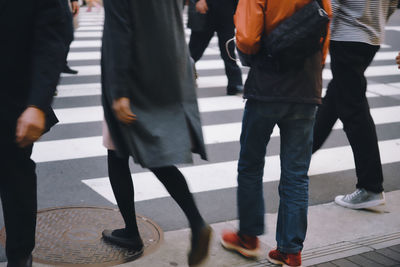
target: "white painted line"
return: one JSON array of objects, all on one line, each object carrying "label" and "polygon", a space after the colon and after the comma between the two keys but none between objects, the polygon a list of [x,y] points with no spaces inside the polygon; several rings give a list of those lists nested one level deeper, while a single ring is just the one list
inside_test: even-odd
[{"label": "white painted line", "polygon": [[[99,60],[101,59],[100,46],[98,47],[99,51],[97,52],[70,52],[67,59],[69,60],[67,61],[82,60]],[[219,55],[219,51],[215,49],[207,48],[204,54],[205,55]],[[209,61],[201,59],[198,63],[203,64],[205,63],[201,63],[199,62],[205,61]],[[79,41],[82,42],[92,42],[90,41]],[[97,41],[92,41],[95,42],[99,42]],[[79,47],[74,47],[77,48],[81,48]]]},{"label": "white painted line", "polygon": [[[400,83],[389,83],[387,84],[374,84],[368,85],[368,91],[373,93],[379,96],[389,96],[400,95]],[[400,76],[400,72],[399,70],[399,74]]]},{"label": "white painted line", "polygon": [[[382,51],[377,53],[373,60],[373,62],[378,61],[388,60],[392,60],[394,64],[395,60],[395,59],[398,54],[398,52],[386,51]],[[330,63],[331,60],[329,54],[326,60],[326,63]]]},{"label": "white painted line", "polygon": [[79,138],[58,140],[52,141],[39,142],[35,144],[32,155],[32,159],[37,163],[44,162],[48,162],[62,160],[68,160],[84,158],[102,156],[106,155],[107,151],[102,145],[102,136],[97,136],[95,137]]},{"label": "white painted line", "polygon": [[101,46],[101,40],[95,40],[91,41],[74,41],[72,42],[70,47],[73,48],[91,48],[95,47],[100,48]]},{"label": "white painted line", "polygon": [[101,26],[79,26],[77,30],[76,29],[75,33],[82,31],[102,31],[103,29],[103,27]]},{"label": "white painted line", "polygon": [[400,31],[400,26],[386,26],[385,29],[386,30],[396,31]]},{"label": "white painted line", "polygon": [[68,61],[81,60],[100,60],[101,58],[101,52],[99,51],[97,52],[70,52],[67,58]]},{"label": "white painted line", "polygon": [[[399,76],[400,72],[397,65],[387,65],[383,66],[372,66],[368,67],[365,73],[365,76],[368,77],[390,76]],[[323,69],[323,79],[332,79],[332,75],[331,70],[327,69]]]},{"label": "white painted line", "polygon": [[57,87],[58,93],[56,97],[56,98],[67,97],[89,96],[101,95],[101,84],[99,83],[88,83],[86,84],[82,84],[62,85],[58,85]]},{"label": "white painted line", "polygon": [[[38,162],[44,162],[62,160],[70,160],[76,158],[85,158],[105,155],[105,151],[98,147],[102,147],[102,136],[94,136],[96,137],[77,138],[49,141],[38,142],[35,146],[34,151],[34,159]],[[203,131],[206,145],[228,142],[238,142],[241,130],[241,122],[236,123],[230,123],[224,124],[203,126]],[[376,125],[388,123],[393,123],[400,122],[400,106],[391,107],[372,109],[371,113]],[[102,108],[84,108],[79,110],[81,115],[82,116],[86,116],[86,120],[97,121],[102,120],[103,116]],[[274,129],[273,136],[278,136],[278,129]],[[339,122],[335,127],[335,129],[343,128]],[[62,122],[63,119],[59,112],[55,112]],[[75,122],[79,122],[78,118],[74,121]]]},{"label": "white painted line", "polygon": [[95,37],[101,38],[103,33],[101,32],[87,32],[77,31],[74,33],[74,37],[76,38],[80,38]]},{"label": "white painted line", "polygon": [[[237,187],[237,161],[230,161],[227,162],[186,167],[180,168],[187,181],[190,188],[193,193],[232,188]],[[344,146],[333,148],[320,150],[313,156],[309,172],[310,176],[330,173],[354,169],[353,155],[350,146]],[[141,201],[165,197],[169,196],[165,189],[152,173],[148,172],[132,174],[135,187],[135,201]],[[400,139],[396,139],[379,142],[382,164],[386,164],[400,161]],[[81,181],[112,203],[116,204],[108,178],[102,178],[82,180]],[[280,177],[280,160],[278,155],[274,156],[266,157],[266,162],[264,170],[263,182],[279,181]]]},{"label": "white painted line", "polygon": [[[103,118],[103,110],[101,106],[92,106],[90,107],[69,108],[61,109],[55,109],[55,112],[60,121],[60,124],[80,123],[97,121],[101,121]],[[221,96],[221,97],[199,98],[198,103],[200,112],[211,112],[228,110],[243,109],[244,105],[243,99],[239,96]]]},{"label": "white painted line", "polygon": [[[103,114],[101,106],[93,106],[91,107],[68,108],[62,109],[55,109],[56,114],[60,121],[60,124],[79,123],[89,122],[94,121],[98,121],[102,120],[102,114]],[[239,109],[243,109],[244,105],[243,99],[239,96],[223,96],[219,97],[201,98],[198,100],[199,108],[200,112],[211,112],[229,110]],[[400,107],[395,107],[387,107],[383,108],[371,109],[371,113],[380,111],[384,112],[388,111],[387,118],[394,116],[400,118]],[[95,88],[89,89],[87,90],[99,90]]]}]

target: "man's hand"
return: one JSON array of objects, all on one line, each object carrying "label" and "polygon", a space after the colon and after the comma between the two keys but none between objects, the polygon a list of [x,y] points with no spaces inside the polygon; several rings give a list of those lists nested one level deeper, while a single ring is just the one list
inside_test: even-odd
[{"label": "man's hand", "polygon": [[130,124],[136,121],[136,115],[132,113],[130,106],[130,102],[129,98],[123,97],[118,99],[114,100],[113,105],[113,109],[116,116],[119,121],[126,124]]},{"label": "man's hand", "polygon": [[197,12],[201,13],[202,14],[206,14],[208,11],[208,6],[206,0],[199,0],[196,4],[196,8]]},{"label": "man's hand", "polygon": [[71,7],[73,16],[74,16],[78,15],[80,7],[78,1],[75,1],[71,2]]},{"label": "man's hand", "polygon": [[400,51],[398,55],[396,58],[396,62],[398,65],[399,70],[400,68]]},{"label": "man's hand", "polygon": [[28,107],[21,115],[17,120],[16,135],[16,141],[19,146],[23,148],[31,144],[40,138],[43,133],[45,129],[45,113],[41,109],[34,107]]}]

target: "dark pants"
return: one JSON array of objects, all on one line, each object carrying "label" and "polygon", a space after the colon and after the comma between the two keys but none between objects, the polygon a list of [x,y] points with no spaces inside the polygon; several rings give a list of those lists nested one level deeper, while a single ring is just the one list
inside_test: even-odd
[{"label": "dark pants", "polygon": [[[235,61],[229,58],[225,45],[228,40],[235,37],[235,27],[233,22],[233,18],[235,6],[233,1],[222,1],[221,4],[209,3],[209,12],[208,17],[209,21],[207,29],[203,31],[192,31],[190,38],[189,45],[191,56],[196,63],[201,58],[215,32],[217,33],[218,37],[219,47],[222,59],[223,59],[225,67],[225,72],[228,79],[228,86],[242,85],[242,75],[241,70]],[[232,57],[235,58],[235,47],[233,41],[229,46],[229,52]]]},{"label": "dark pants", "polygon": [[370,191],[378,193],[383,191],[383,176],[375,125],[370,113],[370,109],[366,96],[367,83],[364,73],[367,68],[370,64],[379,48],[379,46],[374,46],[363,43],[331,41],[330,49],[331,59],[331,66],[333,77],[332,81],[329,83],[327,93],[323,100],[323,104],[318,109],[314,131],[314,141],[313,150],[314,152],[319,149],[327,138],[331,131],[333,126],[338,118],[343,122],[343,127],[353,151],[355,161],[357,178],[358,177],[357,188],[363,188]]},{"label": "dark pants", "polygon": [[309,179],[307,174],[312,154],[312,136],[316,105],[289,103],[269,103],[252,100],[247,100],[244,113],[240,141],[241,147],[238,165],[238,184],[237,193],[238,209],[241,233],[253,236],[264,234],[264,219],[265,215],[263,193],[263,181],[266,149],[275,125],[280,128],[281,146],[280,158],[281,166],[281,173],[279,185],[279,193],[280,199],[276,235],[276,239],[279,250],[285,253],[296,253],[302,250],[307,228],[308,191]]},{"label": "dark pants", "polygon": [[74,31],[73,18],[70,7],[69,8],[68,1],[64,0],[65,3],[64,8],[66,9],[68,22],[67,24],[66,35],[65,44],[66,48],[65,59],[65,65],[69,65],[67,63],[67,58],[70,50],[70,46],[72,42],[74,39]]},{"label": "dark pants", "polygon": [[7,237],[6,244],[6,254],[9,261],[21,259],[25,258],[30,255],[34,247],[35,241],[36,215],[37,207],[37,202],[35,164],[30,158],[32,150],[32,146],[25,148],[20,148],[14,143],[15,135],[15,119],[13,122],[0,120],[3,128],[0,133],[2,156],[0,162],[0,193]]}]

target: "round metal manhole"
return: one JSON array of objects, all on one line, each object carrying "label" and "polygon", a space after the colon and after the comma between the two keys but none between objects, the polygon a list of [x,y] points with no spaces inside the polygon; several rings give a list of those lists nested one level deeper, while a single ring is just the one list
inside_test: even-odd
[{"label": "round metal manhole", "polygon": [[[135,260],[138,256],[134,251],[117,246],[104,241],[101,234],[104,229],[114,229],[124,227],[124,222],[118,210],[107,208],[85,207],[65,207],[63,208],[55,208],[38,211],[37,217],[36,240],[35,250],[33,252],[33,258],[34,262],[56,265],[110,266],[124,263]],[[144,254],[148,254],[155,250],[163,239],[163,233],[159,226],[149,219],[138,215],[137,219],[139,230],[145,246]],[[5,229],[0,230],[0,241],[4,246],[5,242]]]}]

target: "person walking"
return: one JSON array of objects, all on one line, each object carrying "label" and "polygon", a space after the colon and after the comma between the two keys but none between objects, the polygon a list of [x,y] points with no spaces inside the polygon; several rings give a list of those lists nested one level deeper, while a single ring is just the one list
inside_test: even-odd
[{"label": "person walking", "polygon": [[64,67],[62,71],[63,73],[72,74],[77,74],[78,72],[79,71],[70,68],[68,64],[67,58],[69,53],[70,47],[71,44],[74,39],[74,22],[73,24],[74,17],[78,15],[80,7],[78,1],[79,0],[70,0],[70,4],[69,6],[68,0],[62,0],[62,2],[66,12],[68,21],[68,37],[66,40],[66,45],[67,49],[65,53],[65,62]]},{"label": "person walking", "polygon": [[109,130],[110,138],[107,138],[109,176],[113,191],[125,223],[125,228],[102,231],[104,239],[116,244],[129,247],[141,255],[143,244],[137,227],[134,204],[134,191],[128,161],[130,156],[140,165],[151,170],[164,186],[183,211],[188,219],[192,233],[191,248],[188,258],[189,265],[199,264],[207,257],[211,234],[211,229],[201,216],[183,175],[175,165],[192,162],[192,152],[200,154],[201,158],[206,159],[206,154],[196,96],[193,69],[185,39],[182,17],[182,1],[165,1],[151,0],[141,1],[119,0],[104,0],[105,16],[101,64],[102,72],[102,100],[106,123],[105,136]]},{"label": "person walking", "polygon": [[[288,266],[301,266],[301,253],[307,229],[308,191],[309,178],[307,174],[311,158],[313,125],[315,120],[316,106],[321,103],[322,77],[322,70],[328,48],[329,38],[329,27],[324,30],[326,34],[318,36],[316,43],[317,49],[304,58],[302,62],[292,62],[284,69],[278,68],[281,64],[264,65],[267,63],[262,50],[260,52],[261,42],[277,26],[311,1],[307,0],[240,0],[235,16],[237,46],[242,63],[251,67],[245,85],[243,97],[247,99],[243,118],[240,142],[241,147],[238,165],[238,184],[237,193],[239,224],[239,231],[225,231],[221,237],[221,243],[227,249],[235,251],[246,257],[257,257],[260,253],[258,235],[264,234],[264,218],[265,214],[263,194],[263,174],[267,145],[276,124],[280,128],[281,149],[280,153],[281,171],[279,186],[280,199],[276,234],[277,248],[269,252],[268,259],[273,263]],[[327,13],[331,13],[330,0],[323,0],[322,5]],[[321,36],[325,40],[318,44]]]},{"label": "person walking", "polygon": [[385,203],[382,168],[375,126],[370,110],[366,95],[367,81],[364,74],[366,69],[370,65],[384,38],[384,28],[391,14],[396,10],[398,0],[383,0],[379,1],[367,0],[354,0],[350,2],[334,1],[333,6],[332,34],[330,48],[331,61],[330,65],[333,77],[328,86],[327,92],[322,104],[318,109],[314,131],[314,139],[313,152],[318,151],[328,137],[336,121],[340,119],[352,149],[355,161],[357,180],[356,190],[352,194],[340,195],[335,198],[335,203],[348,208],[359,209],[380,205]]},{"label": "person walking", "polygon": [[0,175],[0,193],[6,232],[6,254],[9,267],[32,266],[32,254],[35,244],[35,237],[37,202],[35,163],[31,158],[33,143],[39,139],[41,135],[58,121],[51,109],[51,103],[59,78],[64,63],[66,31],[66,14],[60,1],[48,0],[25,1],[23,5],[18,1],[0,1],[0,34],[1,38],[0,45],[0,98],[2,102],[0,106],[0,142],[1,152],[0,167],[2,171]]},{"label": "person walking", "polygon": [[396,64],[398,64],[398,68],[400,69],[400,51],[398,55],[396,58]]},{"label": "person walking", "polygon": [[189,5],[188,28],[191,28],[191,33],[189,43],[189,47],[191,56],[196,63],[201,58],[210,41],[216,32],[218,36],[218,42],[222,60],[223,59],[225,67],[225,72],[228,79],[228,83],[226,91],[228,95],[233,95],[243,92],[242,77],[242,72],[235,60],[233,60],[228,56],[235,58],[235,48],[233,44],[229,45],[229,55],[226,48],[226,43],[235,36],[235,28],[233,20],[233,16],[237,5],[237,0],[190,0]]}]

